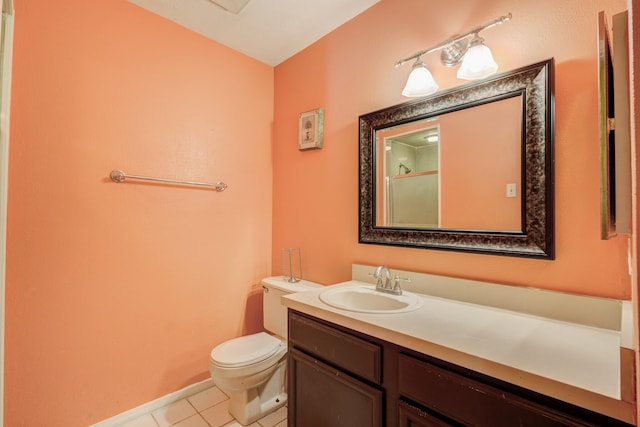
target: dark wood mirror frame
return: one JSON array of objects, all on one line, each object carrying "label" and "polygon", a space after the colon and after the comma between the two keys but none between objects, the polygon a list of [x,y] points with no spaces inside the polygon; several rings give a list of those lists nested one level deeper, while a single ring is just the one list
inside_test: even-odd
[{"label": "dark wood mirror frame", "polygon": [[[546,259],[554,259],[554,88],[553,59],[545,61],[441,92],[426,98],[422,98],[359,116],[359,182],[360,186],[359,203],[359,243],[399,246]],[[522,186],[524,193],[522,204],[522,231],[496,231],[457,229],[433,229],[386,227],[376,226],[376,130],[387,128],[483,104],[513,96],[521,96],[523,101],[522,122]]]}]

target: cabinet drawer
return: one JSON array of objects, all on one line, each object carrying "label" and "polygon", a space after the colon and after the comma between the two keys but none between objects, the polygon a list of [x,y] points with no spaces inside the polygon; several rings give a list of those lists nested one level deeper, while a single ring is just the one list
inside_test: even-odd
[{"label": "cabinet drawer", "polygon": [[403,354],[399,355],[399,394],[433,411],[458,422],[479,427],[512,426],[532,427],[595,426],[591,424],[501,390],[415,358]]},{"label": "cabinet drawer", "polygon": [[382,350],[380,346],[342,332],[308,318],[290,312],[289,319],[289,343],[321,359],[338,366],[347,371],[362,378],[373,382],[377,384],[381,384],[381,354]]}]

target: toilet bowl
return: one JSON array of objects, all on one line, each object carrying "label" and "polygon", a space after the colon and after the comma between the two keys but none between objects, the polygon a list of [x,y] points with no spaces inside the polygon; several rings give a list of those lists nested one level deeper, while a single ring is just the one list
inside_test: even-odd
[{"label": "toilet bowl", "polygon": [[287,282],[280,277],[262,279],[263,291],[263,327],[276,335],[263,332],[231,339],[216,346],[210,353],[209,367],[211,376],[217,387],[229,396],[229,411],[234,418],[243,425],[247,425],[275,410],[283,406],[287,402],[286,383],[286,365],[287,345],[285,337],[287,336],[287,308],[281,304],[281,296],[319,287],[321,285],[307,281],[293,283]]},{"label": "toilet bowl", "polygon": [[212,350],[210,358],[210,371],[212,377],[219,388],[229,395],[230,399],[229,411],[242,424],[249,424],[265,414],[277,409],[286,403],[286,393],[284,379],[284,373],[286,362],[287,346],[286,342],[263,332],[233,339],[223,343]]}]

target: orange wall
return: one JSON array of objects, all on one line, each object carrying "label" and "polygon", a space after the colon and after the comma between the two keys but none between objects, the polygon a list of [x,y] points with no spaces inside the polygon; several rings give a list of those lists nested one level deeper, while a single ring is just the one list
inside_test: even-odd
[{"label": "orange wall", "polygon": [[[15,33],[9,185],[6,308],[5,426],[87,426],[208,377],[208,355],[213,346],[226,339],[262,329],[260,278],[271,274],[271,257],[273,68],[233,51],[122,0],[72,0],[61,2],[42,0],[15,0]],[[230,186],[224,193],[176,186],[110,182],[109,172],[116,167],[135,174],[215,182],[222,179]]]},{"label": "orange wall", "polygon": [[[303,252],[303,267],[306,278],[328,284],[348,279],[352,262],[388,265],[397,268],[571,292],[620,298],[630,298],[630,281],[627,265],[628,235],[602,242],[599,236],[599,161],[598,157],[596,20],[598,11],[604,9],[610,16],[627,8],[624,0],[594,0],[563,2],[544,0],[533,2],[498,0],[482,1],[452,0],[435,12],[419,0],[383,0],[275,69],[273,270],[279,272],[279,248],[299,245]],[[392,67],[395,61],[511,11],[513,21],[481,33],[503,71],[555,57],[556,75],[556,260],[548,261],[442,251],[358,244],[358,116],[406,100],[400,93],[410,71],[411,63],[399,68]],[[298,113],[323,106],[325,112],[324,145],[321,150],[301,152],[296,149],[296,126]],[[437,53],[422,57],[442,89],[461,84],[455,77],[456,69],[442,66]]]}]

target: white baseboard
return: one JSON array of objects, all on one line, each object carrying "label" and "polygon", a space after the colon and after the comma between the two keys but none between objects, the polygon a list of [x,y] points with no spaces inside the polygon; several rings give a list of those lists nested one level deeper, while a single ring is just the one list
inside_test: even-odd
[{"label": "white baseboard", "polygon": [[167,405],[198,393],[214,386],[215,384],[211,378],[199,382],[188,386],[182,389],[161,397],[145,404],[89,426],[90,427],[115,427],[137,418],[141,416],[154,411]]}]

